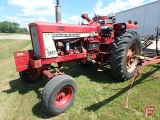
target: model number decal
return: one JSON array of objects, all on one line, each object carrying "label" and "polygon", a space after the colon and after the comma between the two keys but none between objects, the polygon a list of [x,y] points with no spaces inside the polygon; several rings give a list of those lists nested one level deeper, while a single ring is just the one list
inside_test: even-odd
[{"label": "model number decal", "polygon": [[56,51],[47,51],[48,56],[51,56],[56,54]]}]

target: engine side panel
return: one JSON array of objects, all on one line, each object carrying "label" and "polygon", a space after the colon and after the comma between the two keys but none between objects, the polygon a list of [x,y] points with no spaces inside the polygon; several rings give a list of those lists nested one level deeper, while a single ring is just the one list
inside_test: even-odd
[{"label": "engine side panel", "polygon": [[56,48],[54,42],[52,38],[52,34],[50,33],[43,33],[43,34],[44,48],[46,56],[46,58],[58,57],[56,56],[58,56]]}]

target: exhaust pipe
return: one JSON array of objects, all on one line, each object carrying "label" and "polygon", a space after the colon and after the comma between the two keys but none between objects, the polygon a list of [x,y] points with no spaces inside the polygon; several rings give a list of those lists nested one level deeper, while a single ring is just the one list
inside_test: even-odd
[{"label": "exhaust pipe", "polygon": [[57,0],[57,5],[55,7],[55,11],[56,23],[61,23],[61,7],[59,3],[59,0]]}]

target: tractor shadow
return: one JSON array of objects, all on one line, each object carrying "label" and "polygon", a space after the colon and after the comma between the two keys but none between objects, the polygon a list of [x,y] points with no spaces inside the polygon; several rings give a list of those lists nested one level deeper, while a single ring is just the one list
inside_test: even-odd
[{"label": "tractor shadow", "polygon": [[[19,78],[17,79],[12,80],[9,82],[10,88],[10,89],[2,91],[8,94],[9,94],[17,92],[21,95],[27,94],[28,93],[32,91],[34,91],[36,94],[37,95],[33,97],[37,97],[38,100],[39,98],[39,102],[35,104],[32,108],[33,115],[37,116],[38,118],[47,119],[53,117],[55,117],[49,115],[43,111],[40,100],[41,100],[41,94],[44,87],[47,83],[48,82],[45,77],[43,79],[32,84],[26,84]],[[92,67],[84,68],[82,68],[74,62],[73,63],[69,63],[64,66],[61,70],[63,72],[73,77],[78,77],[82,75],[83,75],[90,79],[90,81],[92,81],[104,83],[113,83],[118,82],[111,76],[110,69],[111,68],[107,68],[102,72],[97,72],[97,65],[93,65]]]},{"label": "tractor shadow", "polygon": [[19,78],[17,79],[12,80],[9,82],[10,88],[10,89],[2,91],[3,92],[7,93],[8,94],[13,93],[18,91],[19,94],[23,95],[31,91],[33,91],[37,94],[37,98],[40,99],[41,97],[41,90],[40,92],[39,88],[43,88],[47,82],[48,81],[42,80],[35,82],[37,83],[30,84],[26,84]]},{"label": "tractor shadow", "polygon": [[39,118],[44,119],[54,118],[56,116],[52,116],[46,113],[42,108],[42,106],[41,101],[37,103],[33,106],[32,110],[33,114]]},{"label": "tractor shadow", "polygon": [[[37,96],[36,96],[39,100],[39,102],[35,104],[32,108],[33,115],[37,116],[38,118],[47,119],[53,117],[55,117],[49,115],[43,111],[40,100],[41,98],[41,94],[42,90],[47,83],[48,81],[44,78],[41,80],[33,84],[26,84],[22,82],[20,78],[12,80],[10,82],[9,81],[10,89],[2,91],[8,94],[15,93],[13,92],[17,92],[21,95],[23,95],[32,91],[34,91],[35,92]],[[93,65],[92,67],[86,68],[82,68],[78,65],[75,63],[68,63],[60,70],[69,75],[75,78],[80,76],[83,75],[90,79],[90,81],[92,81],[107,84],[117,83],[120,81],[116,81],[112,76],[109,67],[106,67],[103,72],[97,72],[97,65]],[[112,96],[111,97],[99,102],[85,108],[85,110],[91,111],[95,111],[97,110],[106,104],[112,101],[129,90],[130,85],[128,85],[128,86],[124,88],[119,92]],[[154,67],[154,70],[150,70],[150,71],[142,75],[139,79],[135,81],[133,87],[144,82],[142,81],[160,69],[159,66],[155,69]]]},{"label": "tractor shadow", "polygon": [[86,77],[91,81],[97,82],[100,83],[110,83],[108,84],[117,83],[121,81],[118,81],[114,78],[112,74],[109,66],[104,66],[103,71],[99,72],[101,71],[97,71],[98,67],[98,65],[96,64],[92,65],[94,66],[86,67],[81,67],[78,63],[74,62],[76,63],[69,63],[64,66],[61,70],[62,71],[66,74],[70,75],[71,76],[76,79],[76,77],[78,77],[82,75]]},{"label": "tractor shadow", "polygon": [[32,97],[37,97],[38,100],[39,98],[39,102],[34,105],[31,110],[34,113],[32,114],[40,118],[45,119],[47,119],[53,117],[49,115],[44,112],[42,108],[40,100],[41,100],[41,94],[42,90],[47,83],[48,81],[44,79],[46,78],[41,79],[41,80],[31,84],[26,84],[19,78],[17,79],[12,80],[9,82],[10,88],[10,89],[2,91],[3,92],[7,93],[8,94],[14,93],[17,92],[21,95],[23,95],[33,91],[36,93],[36,94],[37,95]]},{"label": "tractor shadow", "polygon": [[[127,86],[117,93],[110,97],[101,101],[99,101],[99,102],[85,108],[85,110],[90,111],[96,111],[105,105],[114,100],[123,94],[127,92],[128,92],[128,91],[130,87],[130,85]],[[136,79],[132,87],[132,88],[136,86],[145,82],[152,81],[150,80],[144,80],[153,74],[160,69],[160,66],[154,66],[151,70],[146,73],[139,73],[141,74],[140,78]],[[153,80],[155,79],[157,78],[153,78]]]}]

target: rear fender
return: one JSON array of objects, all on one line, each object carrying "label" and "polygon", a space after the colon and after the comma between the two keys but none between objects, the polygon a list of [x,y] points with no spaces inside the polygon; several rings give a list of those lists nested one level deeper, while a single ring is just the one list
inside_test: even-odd
[{"label": "rear fender", "polygon": [[114,24],[114,28],[116,29],[120,29],[118,30],[123,29],[136,29],[140,26],[130,23],[116,23],[118,24]]},{"label": "rear fender", "polygon": [[130,23],[120,23],[114,24],[114,36],[116,37],[120,36],[127,31],[125,30],[127,29],[137,29],[138,27],[139,26],[131,23],[133,22],[128,22]]},{"label": "rear fender", "polygon": [[131,23],[125,23],[126,29],[138,29],[139,26]]}]

